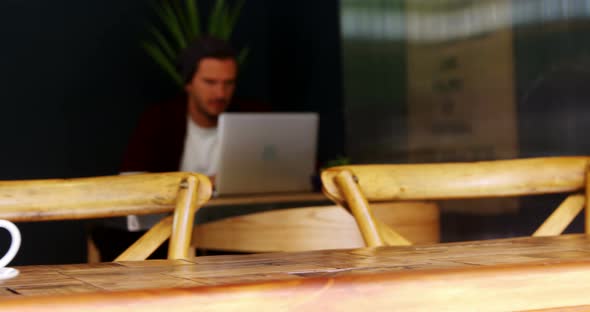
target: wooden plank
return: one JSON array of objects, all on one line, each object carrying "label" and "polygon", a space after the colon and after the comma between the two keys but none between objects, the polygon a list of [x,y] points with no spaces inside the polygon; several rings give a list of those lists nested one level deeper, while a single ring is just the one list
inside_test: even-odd
[{"label": "wooden plank", "polygon": [[14,222],[96,218],[103,217],[125,216],[131,214],[142,215],[174,211],[178,189],[181,181],[189,176],[196,176],[202,184],[198,191],[199,193],[197,205],[202,205],[207,202],[211,194],[210,181],[205,177],[197,174],[184,172],[108,176],[87,178],[0,181],[0,219],[6,219]]},{"label": "wooden plank", "polygon": [[[583,306],[590,304],[590,292],[585,282],[590,276],[590,237],[582,234],[545,237],[534,237],[428,245],[245,255],[214,256],[172,261],[168,260],[114,263],[19,267],[21,274],[14,279],[3,281],[4,295],[15,294],[13,299],[0,301],[0,310],[15,311],[34,311],[45,305],[52,307],[52,311],[116,311],[144,309],[148,311],[167,310],[184,311],[196,307],[205,311],[246,310],[341,310],[378,309],[397,310],[436,310],[442,306],[454,311],[525,310]],[[101,291],[81,294],[93,288]]]},{"label": "wooden plank", "polygon": [[124,216],[130,214],[148,214],[172,211],[181,179],[185,177],[187,173],[170,173],[168,174],[148,174],[86,178],[13,181],[0,181],[0,218],[15,221],[30,221],[76,219],[115,216]]},{"label": "wooden plank", "polygon": [[12,311],[35,311],[51,305],[53,311],[127,311],[131,310],[154,311],[193,311],[197,306],[200,311],[265,311],[278,310],[301,311],[318,311],[335,310],[339,311],[378,310],[431,311],[443,307],[456,311],[507,311],[566,306],[570,307],[589,304],[590,290],[585,283],[571,281],[584,281],[590,279],[590,267],[587,263],[571,262],[552,265],[516,265],[425,270],[417,273],[410,270],[376,274],[365,274],[310,278],[219,286],[148,290],[139,290],[110,293],[77,294],[68,296],[30,297],[0,302],[0,308]]},{"label": "wooden plank", "polygon": [[[196,173],[186,172],[164,173],[107,176],[86,178],[29,180],[11,181],[0,181],[0,218],[16,222],[27,221],[67,220],[93,218],[104,218],[134,214],[140,215],[174,211],[177,222],[172,226],[173,230],[167,229],[167,223],[161,223],[153,230],[147,232],[138,243],[131,247],[119,260],[135,260],[144,259],[164,241],[172,235],[168,257],[187,257],[193,225],[194,212],[210,199],[211,193],[211,183],[207,177]],[[92,261],[96,261],[97,251],[90,242],[88,251]],[[191,198],[187,199],[181,196],[186,195]],[[191,192],[185,192],[188,187]]]}]

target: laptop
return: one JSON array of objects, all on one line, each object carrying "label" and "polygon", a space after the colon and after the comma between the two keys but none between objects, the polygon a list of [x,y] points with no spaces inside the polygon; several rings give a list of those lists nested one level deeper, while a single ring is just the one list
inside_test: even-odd
[{"label": "laptop", "polygon": [[216,178],[216,195],[252,194],[257,193],[282,192],[303,192],[312,190],[311,178],[315,171],[318,126],[319,118],[317,113],[225,113],[220,116],[218,125],[219,137],[219,160]]}]

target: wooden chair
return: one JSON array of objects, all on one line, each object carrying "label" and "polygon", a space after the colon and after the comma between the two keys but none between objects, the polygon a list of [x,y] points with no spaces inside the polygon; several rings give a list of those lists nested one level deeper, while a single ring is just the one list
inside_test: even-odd
[{"label": "wooden chair", "polygon": [[[377,165],[355,165],[330,168],[322,173],[323,192],[335,202],[350,210],[358,225],[365,241],[368,246],[397,245],[407,245],[412,243],[397,231],[385,225],[374,217],[368,202],[420,200],[435,200],[469,198],[502,197],[559,193],[571,193],[535,232],[533,236],[559,235],[588,203],[585,196],[589,187],[588,171],[589,157],[553,157],[464,163]],[[585,232],[590,233],[590,211],[586,208],[585,219]]]},{"label": "wooden chair", "polygon": [[[192,245],[196,248],[228,251],[247,252],[287,252],[332,249],[347,249],[364,247],[365,244],[353,217],[345,210],[338,206],[326,205],[275,210],[255,213],[227,218],[212,222],[202,224],[195,227],[193,234]],[[435,243],[440,241],[439,224],[439,207],[433,203],[408,202],[404,203],[382,203],[372,206],[377,217],[386,225],[395,227],[403,235],[418,243]]]},{"label": "wooden chair", "polygon": [[9,181],[0,181],[0,218],[17,222],[102,218],[124,216],[133,214],[138,215],[173,212],[173,215],[163,219],[118,257],[115,261],[125,261],[144,260],[167,239],[170,238],[168,259],[188,258],[191,233],[193,229],[193,221],[196,210],[209,200],[211,193],[211,183],[207,177],[199,174],[186,172],[174,172],[82,178]]}]

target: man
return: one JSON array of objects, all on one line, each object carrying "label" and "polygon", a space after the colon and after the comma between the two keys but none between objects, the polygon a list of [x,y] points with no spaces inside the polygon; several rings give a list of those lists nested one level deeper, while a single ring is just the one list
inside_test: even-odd
[{"label": "man", "polygon": [[214,176],[217,163],[217,123],[219,115],[227,110],[234,92],[237,73],[237,62],[234,50],[223,41],[212,38],[201,38],[188,47],[182,57],[180,63],[186,97],[181,103],[168,103],[152,107],[140,120],[137,129],[131,139],[123,161],[121,172],[147,171],[152,172],[175,171],[194,171]]},{"label": "man", "polygon": [[[217,126],[219,115],[227,110],[234,92],[238,67],[234,50],[226,42],[206,36],[196,41],[188,47],[180,59],[180,70],[185,84],[184,89],[186,96],[181,101],[171,102],[153,106],[141,117],[135,132],[132,136],[123,159],[121,170],[122,174],[137,172],[193,171],[208,175],[214,181],[218,159]],[[93,239],[101,254],[101,261],[111,261],[135,241],[150,227],[158,221],[161,216],[128,216],[124,222],[109,222],[106,227],[98,227],[93,230]],[[165,258],[167,246],[163,246],[154,253],[154,258]]]}]

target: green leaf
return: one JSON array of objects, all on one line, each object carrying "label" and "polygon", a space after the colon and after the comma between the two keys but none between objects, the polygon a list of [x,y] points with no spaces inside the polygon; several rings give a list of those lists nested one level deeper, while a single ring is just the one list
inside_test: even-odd
[{"label": "green leaf", "polygon": [[181,26],[181,30],[183,30],[184,36],[185,39],[187,43],[190,42],[193,37],[192,31],[187,18],[180,5],[179,0],[170,0],[171,3],[179,24]]},{"label": "green leaf", "polygon": [[198,8],[195,0],[186,0],[186,9],[188,21],[189,23],[192,36],[191,40],[193,40],[200,36],[200,22],[199,24],[200,19],[198,11]]},{"label": "green leaf", "polygon": [[219,39],[226,40],[228,39],[227,34],[227,20],[228,14],[227,16],[228,11],[227,7],[223,7],[218,17],[217,25],[217,36]]},{"label": "green leaf", "polygon": [[160,31],[154,27],[150,27],[150,31],[154,36],[156,38],[157,42],[163,49],[166,55],[169,59],[174,59],[176,58],[178,54],[172,47],[169,43],[168,41]]},{"label": "green leaf", "polygon": [[[184,85],[181,76],[174,65],[180,52],[192,41],[205,33],[223,40],[229,40],[235,27],[245,1],[246,0],[236,0],[234,6],[228,5],[225,0],[216,0],[207,19],[201,22],[197,2],[199,0],[151,0],[159,2],[153,2],[153,7],[160,19],[163,27],[150,27],[150,32],[154,37],[151,42],[143,44],[145,50],[156,63],[160,67],[180,86]],[[243,64],[250,51],[245,47],[238,55],[238,64]],[[178,1],[185,1],[184,4]]]},{"label": "green leaf", "polygon": [[184,49],[187,43],[185,39],[182,31],[181,26],[176,16],[172,7],[168,2],[164,2],[161,6],[161,11],[157,12],[160,17],[167,28],[176,41],[179,48]]},{"label": "green leaf", "polygon": [[209,27],[208,31],[211,36],[219,37],[220,33],[221,20],[220,19],[223,9],[225,5],[223,0],[217,0],[213,8],[212,9],[209,19]]},{"label": "green leaf", "polygon": [[143,43],[143,47],[146,51],[163,70],[172,78],[174,82],[180,86],[183,86],[183,81],[180,75],[177,71],[175,67],[160,49],[156,46],[150,43]]}]

